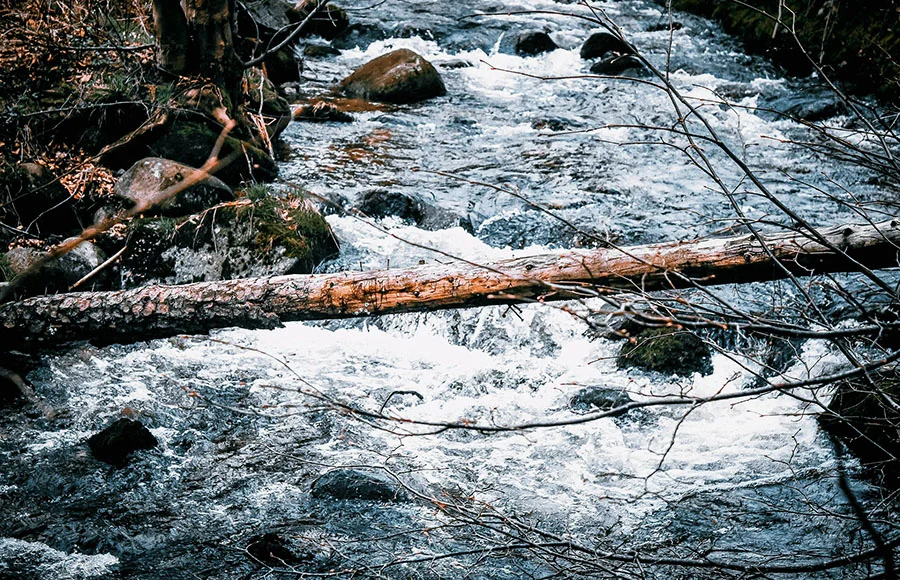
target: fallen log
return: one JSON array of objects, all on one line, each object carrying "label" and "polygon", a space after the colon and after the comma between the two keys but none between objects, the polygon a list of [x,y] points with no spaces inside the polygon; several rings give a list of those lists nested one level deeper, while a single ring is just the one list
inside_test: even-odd
[{"label": "fallen log", "polygon": [[401,269],[219,281],[173,286],[152,286],[119,291],[73,293],[41,296],[0,305],[0,350],[37,348],[79,340],[130,342],[179,334],[196,334],[223,327],[273,328],[287,321],[340,318],[543,300],[564,300],[599,293],[660,290],[692,286],[761,281],[785,278],[785,269],[797,275],[860,270],[860,264],[868,268],[897,267],[900,248],[900,221],[892,220],[876,224],[839,226],[821,230],[820,242],[796,233],[765,236],[767,250],[751,235],[630,247],[562,251],[480,265],[460,261]]}]

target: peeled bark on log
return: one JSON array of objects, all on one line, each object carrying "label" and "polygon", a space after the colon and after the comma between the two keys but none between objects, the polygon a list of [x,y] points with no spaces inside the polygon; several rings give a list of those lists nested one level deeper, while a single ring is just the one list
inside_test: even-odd
[{"label": "peeled bark on log", "polygon": [[[774,262],[755,237],[745,236],[614,249],[572,250],[507,260],[482,266],[460,262],[401,269],[314,275],[299,275],[199,283],[177,286],[153,286],[121,291],[73,293],[36,297],[0,306],[0,348],[28,349],[79,340],[129,342],[186,333],[200,333],[222,327],[273,328],[287,321],[356,317],[382,314],[511,303],[533,300],[561,300],[585,296],[585,287],[604,293],[659,290],[691,286],[761,281],[785,278],[784,270]],[[821,234],[845,255],[797,233],[766,236],[768,251],[795,275],[858,270],[848,256],[870,268],[896,267],[900,250],[900,221],[893,220],[873,225],[849,225],[821,230]]]}]

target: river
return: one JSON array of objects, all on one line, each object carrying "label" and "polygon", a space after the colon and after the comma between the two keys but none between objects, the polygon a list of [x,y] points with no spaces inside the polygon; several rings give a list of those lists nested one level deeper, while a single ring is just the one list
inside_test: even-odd
[{"label": "river", "polygon": [[[582,321],[556,306],[525,305],[284,326],[272,331],[223,330],[206,337],[181,337],[123,346],[81,346],[46,354],[28,379],[57,417],[5,410],[0,417],[0,576],[16,578],[214,578],[347,577],[499,579],[569,577],[721,578],[732,573],[710,568],[638,565],[631,554],[746,563],[793,564],[831,559],[869,545],[837,484],[838,459],[803,398],[777,394],[684,408],[657,407],[577,425],[492,433],[365,421],[333,407],[335,401],[408,419],[507,425],[572,418],[571,398],[587,385],[623,390],[638,402],[676,393],[702,397],[754,386],[753,363],[736,355],[714,354],[712,375],[683,378],[616,368],[619,343],[591,337]],[[735,213],[703,172],[674,147],[660,146],[658,132],[637,125],[669,127],[674,120],[667,94],[647,84],[589,77],[578,50],[597,24],[562,14],[505,14],[533,10],[586,13],[577,5],[537,0],[507,2],[474,0],[466,3],[389,1],[349,11],[360,32],[340,55],[305,61],[303,94],[322,94],[357,66],[393,48],[411,48],[438,66],[449,94],[424,103],[356,113],[352,124],[291,124],[284,136],[291,152],[280,168],[283,181],[348,207],[359,196],[378,189],[404,193],[460,218],[424,228],[391,217],[376,222],[337,212],[328,217],[343,250],[320,271],[398,267],[461,258],[481,262],[578,245],[688,240],[729,230]],[[845,184],[862,201],[885,195],[865,170],[825,158],[790,143],[806,136],[803,127],[751,109],[781,100],[816,103],[815,79],[786,80],[765,60],[749,55],[708,20],[677,13],[670,58],[671,80],[684,94],[707,101],[701,109],[779,198],[817,225],[852,219],[852,211],[815,191]],[[630,0],[599,4],[656,66],[665,67],[670,37],[662,8],[649,2]],[[161,444],[116,470],[91,458],[84,441],[123,414],[143,421]],[[401,485],[396,501],[342,500],[309,492],[317,478],[339,468],[367,472]],[[842,359],[820,341],[806,341],[784,374],[800,379],[843,369]],[[741,183],[742,174],[711,151],[748,217],[780,219],[772,206]],[[541,56],[517,57],[509,47],[519,31],[545,29],[562,48]],[[787,284],[761,284],[727,294],[733,299],[779,304],[791,292]],[[260,537],[277,538],[290,556],[264,566],[247,554]],[[633,559],[631,563],[597,559],[575,549],[553,553],[550,537]],[[878,569],[861,565],[780,577],[864,578]],[[863,502],[876,501],[878,494],[850,459],[851,486]],[[580,231],[547,216],[531,204],[549,208]],[[724,106],[715,95],[722,95],[741,107]]]}]

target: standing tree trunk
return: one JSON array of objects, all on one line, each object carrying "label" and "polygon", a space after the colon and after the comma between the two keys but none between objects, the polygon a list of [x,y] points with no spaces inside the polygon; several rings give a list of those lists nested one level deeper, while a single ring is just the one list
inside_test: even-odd
[{"label": "standing tree trunk", "polygon": [[188,66],[189,58],[188,51],[191,43],[186,16],[182,9],[180,0],[153,0],[153,15],[156,31],[158,44],[157,55],[157,64],[160,69],[175,75],[184,75],[189,73]]},{"label": "standing tree trunk", "polygon": [[242,65],[234,50],[232,26],[233,17],[230,0],[153,0],[153,13],[158,39],[157,63],[161,69],[177,75],[201,75],[211,80],[216,84],[231,89],[241,79]]}]

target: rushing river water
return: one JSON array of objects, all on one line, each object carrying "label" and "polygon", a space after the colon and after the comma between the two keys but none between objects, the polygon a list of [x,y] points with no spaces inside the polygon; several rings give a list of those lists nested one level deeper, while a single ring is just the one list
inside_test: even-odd
[{"label": "rushing river water", "polygon": [[[390,316],[369,320],[295,324],[273,331],[231,330],[126,346],[83,346],[48,355],[28,379],[57,415],[53,420],[17,411],[0,416],[0,576],[19,578],[255,578],[333,575],[398,578],[518,578],[566,576],[616,577],[613,563],[601,568],[555,558],[544,548],[500,550],[504,546],[551,542],[531,527],[596,550],[790,565],[836,557],[865,543],[835,478],[837,458],[802,399],[778,394],[684,409],[660,407],[577,425],[496,434],[366,422],[330,409],[325,399],[411,419],[505,425],[573,418],[572,396],[587,385],[623,390],[639,401],[670,394],[703,396],[740,390],[755,383],[739,358],[715,354],[713,374],[682,379],[616,368],[617,343],[586,336],[584,323],[558,308],[538,305]],[[365,61],[397,47],[410,47],[438,65],[449,95],[416,105],[357,113],[354,124],[292,124],[284,136],[292,152],[281,168],[283,180],[347,206],[374,189],[401,192],[458,216],[468,225],[425,229],[388,217],[375,228],[366,220],[338,213],[329,217],[343,252],[321,270],[392,267],[449,259],[422,247],[480,262],[604,239],[620,244],[690,239],[729,227],[729,203],[678,149],[645,144],[655,132],[630,125],[671,126],[674,119],[666,93],[645,84],[590,78],[577,50],[596,24],[559,14],[495,14],[525,10],[584,11],[564,3],[526,2],[388,2],[350,13],[360,32],[339,56],[306,60],[303,93],[320,94]],[[865,200],[880,195],[865,172],[822,159],[787,142],[803,135],[801,128],[750,109],[715,104],[716,93],[747,107],[803,97],[811,81],[787,81],[703,19],[677,14],[682,27],[672,35],[671,79],[686,94],[711,101],[702,109],[777,195],[814,223],[839,223],[851,212],[799,185],[792,175],[826,188],[834,178]],[[144,421],[161,445],[136,455],[125,468],[113,469],[91,458],[83,442],[123,413]],[[367,471],[404,487],[397,501],[338,500],[310,493],[312,482],[336,467]],[[668,30],[646,31],[667,19],[656,4],[627,1],[600,4],[657,66],[665,66]],[[841,369],[841,360],[819,342],[805,342],[787,374],[801,379]],[[534,57],[515,56],[509,48],[516,33],[534,28],[548,30],[562,49]],[[773,208],[739,187],[739,172],[722,163],[722,171],[749,217],[765,217]],[[290,556],[264,567],[247,554],[265,533],[280,539]],[[650,566],[646,577],[717,578],[725,571]],[[474,182],[502,185],[553,211],[589,234],[577,233],[515,196]],[[870,569],[850,566],[821,577],[866,578]],[[750,290],[759,301],[784,292],[762,284]],[[851,482],[864,502],[872,491],[863,480]]]}]

